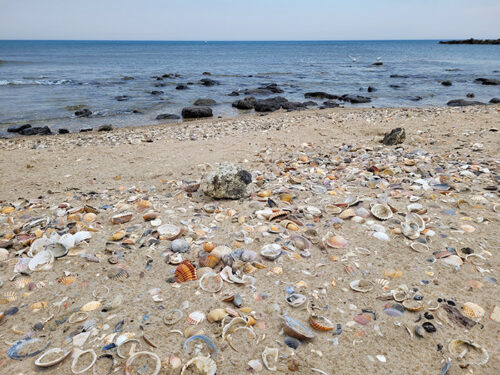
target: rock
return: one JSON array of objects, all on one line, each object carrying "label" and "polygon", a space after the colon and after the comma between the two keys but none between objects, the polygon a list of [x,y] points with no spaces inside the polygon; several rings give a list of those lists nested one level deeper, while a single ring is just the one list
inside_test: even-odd
[{"label": "rock", "polygon": [[444,80],[446,81],[442,81],[441,84],[441,85],[446,86],[452,86],[452,82],[448,80]]},{"label": "rock", "polygon": [[245,110],[253,109],[255,105],[256,99],[253,97],[245,97],[244,99],[238,100],[232,103],[232,106],[238,109]]},{"label": "rock", "polygon": [[200,106],[197,106],[193,107],[189,107],[183,108],[182,113],[182,117],[185,118],[195,118],[212,117],[213,115],[212,109],[209,107]]},{"label": "rock", "polygon": [[61,134],[68,134],[69,132],[69,130],[65,128],[60,128],[59,130],[58,128],[58,133]]},{"label": "rock", "polygon": [[407,75],[392,74],[391,76],[390,74],[390,78],[409,78],[409,76]]},{"label": "rock", "polygon": [[252,177],[250,173],[237,165],[228,163],[225,163],[218,165],[204,177],[201,186],[203,193],[208,196],[215,199],[241,199],[249,196],[252,181]]},{"label": "rock", "polygon": [[269,95],[279,93],[283,93],[284,91],[275,83],[271,83],[273,84],[270,84],[253,89],[248,89],[244,90],[244,94],[249,95]]},{"label": "rock", "polygon": [[167,74],[163,74],[162,77],[163,78],[173,78],[176,76],[172,73],[165,73]]},{"label": "rock", "polygon": [[153,87],[164,87],[168,85],[165,83],[157,83],[153,85],[155,86]]},{"label": "rock", "polygon": [[336,108],[340,106],[337,102],[331,100],[329,101],[325,101],[320,107],[320,109],[332,108]]},{"label": "rock", "polygon": [[122,96],[117,96],[116,95],[115,100],[120,101],[125,101],[129,99],[130,97],[126,95],[120,95]]},{"label": "rock", "polygon": [[229,96],[238,96],[241,94],[237,91],[233,91],[229,94],[227,95]]},{"label": "rock", "polygon": [[475,94],[473,93],[467,93],[466,96],[468,98],[474,98],[475,96]]},{"label": "rock", "polygon": [[130,76],[125,76],[121,79],[125,81],[130,80],[134,80],[134,77]]},{"label": "rock", "polygon": [[211,86],[217,85],[221,84],[217,81],[211,79],[205,78],[203,79],[201,79],[200,82],[201,84],[208,87]]},{"label": "rock", "polygon": [[201,74],[204,75],[210,76],[212,74],[210,72],[206,71]]},{"label": "rock", "polygon": [[490,44],[494,45],[496,44],[500,44],[500,39],[487,39],[481,40],[483,39],[479,39],[469,38],[471,39],[461,40],[440,41],[439,44]]},{"label": "rock", "polygon": [[151,94],[154,95],[160,95],[164,93],[163,91],[159,90],[155,90],[151,91]]},{"label": "rock", "polygon": [[98,132],[111,131],[113,130],[113,125],[111,124],[106,124],[99,126],[97,130]]},{"label": "rock", "polygon": [[281,104],[281,107],[286,110],[290,112],[291,111],[307,109],[307,105],[301,102],[289,102],[289,101]]},{"label": "rock", "polygon": [[374,66],[382,66],[383,64],[383,62],[379,62],[379,61],[372,64]]},{"label": "rock", "polygon": [[500,80],[491,79],[485,78],[478,78],[473,82],[480,83],[483,85],[500,85]]},{"label": "rock", "polygon": [[317,102],[313,101],[307,101],[303,102],[304,105],[309,106],[317,106],[318,104]]},{"label": "rock", "polygon": [[352,104],[356,104],[367,103],[371,102],[371,98],[358,95],[350,95],[346,94],[337,99],[342,101],[349,102]]},{"label": "rock", "polygon": [[209,106],[216,105],[216,101],[212,99],[197,99],[193,104],[193,105],[198,106]]},{"label": "rock", "polygon": [[183,84],[180,84],[176,86],[176,90],[185,90],[190,88],[188,86]]},{"label": "rock", "polygon": [[423,99],[421,96],[408,96],[407,99],[411,101],[419,101]]},{"label": "rock", "polygon": [[491,104],[499,104],[500,102],[500,98],[495,97],[493,98],[488,102]]},{"label": "rock", "polygon": [[337,95],[329,94],[325,92],[308,92],[304,94],[305,99],[306,98],[310,98],[327,99],[338,99],[338,97]]},{"label": "rock", "polygon": [[156,118],[156,120],[173,120],[180,119],[180,116],[175,114],[159,114]]},{"label": "rock", "polygon": [[90,132],[94,129],[92,128],[83,128],[78,132],[82,133],[86,132]]},{"label": "rock", "polygon": [[390,146],[399,144],[403,143],[406,137],[405,129],[403,128],[395,128],[385,135],[382,141],[383,144],[386,145]]},{"label": "rock", "polygon": [[371,86],[370,85],[367,89],[367,92],[373,92],[377,91],[377,89]]},{"label": "rock", "polygon": [[190,245],[186,240],[182,239],[175,239],[171,244],[171,250],[175,253],[185,253],[189,251],[190,249]]},{"label": "rock", "polygon": [[400,85],[399,85],[392,84],[388,86],[394,89],[399,89],[403,87]]},{"label": "rock", "polygon": [[76,117],[90,117],[92,114],[92,112],[88,109],[85,108],[85,109],[78,110],[74,113]]},{"label": "rock", "polygon": [[256,112],[272,112],[280,109],[284,103],[286,103],[289,101],[285,98],[281,97],[272,97],[274,98],[270,98],[261,100],[256,100],[254,107],[254,108]]},{"label": "rock", "polygon": [[23,125],[19,125],[8,127],[7,132],[14,133],[19,133],[26,129],[31,128],[31,125],[29,124],[25,124]]},{"label": "rock", "polygon": [[31,135],[51,135],[52,133],[48,126],[43,126],[45,127],[32,127],[26,128],[23,130],[19,132],[19,134],[28,136]]},{"label": "rock", "polygon": [[472,101],[461,99],[454,99],[456,100],[451,100],[446,104],[449,106],[467,106],[480,105],[484,105],[486,104],[478,101]]}]

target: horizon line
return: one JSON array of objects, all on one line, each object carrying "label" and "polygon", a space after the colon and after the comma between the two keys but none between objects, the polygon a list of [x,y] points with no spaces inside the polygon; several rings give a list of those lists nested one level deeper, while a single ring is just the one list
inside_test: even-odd
[{"label": "horizon line", "polygon": [[[424,41],[467,40],[471,37],[463,39],[461,38],[438,38],[414,39],[410,38],[404,39],[270,39],[266,40],[252,39],[216,40],[190,39],[4,39],[0,38],[0,41],[53,41],[98,42],[199,42],[203,43],[216,42],[331,42],[370,41]],[[493,38],[471,38],[478,40],[496,40]]]}]

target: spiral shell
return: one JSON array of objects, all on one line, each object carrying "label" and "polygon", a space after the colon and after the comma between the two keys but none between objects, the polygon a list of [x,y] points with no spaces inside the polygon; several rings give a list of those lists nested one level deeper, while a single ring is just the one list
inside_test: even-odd
[{"label": "spiral shell", "polygon": [[334,324],[328,319],[322,316],[316,315],[315,316],[314,314],[310,316],[309,321],[310,325],[315,329],[321,331],[328,331],[333,330],[334,326]]},{"label": "spiral shell", "polygon": [[184,261],[178,265],[175,271],[175,278],[177,282],[185,282],[192,281],[197,279],[196,271],[193,265],[190,261],[186,260]]},{"label": "spiral shell", "polygon": [[208,254],[208,255],[200,257],[199,262],[200,267],[207,267],[214,268],[219,264],[220,260],[217,256],[212,254]]}]

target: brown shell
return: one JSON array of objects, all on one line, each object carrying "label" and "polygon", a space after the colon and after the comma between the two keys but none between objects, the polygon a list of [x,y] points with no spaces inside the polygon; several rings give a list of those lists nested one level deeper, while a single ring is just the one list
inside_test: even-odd
[{"label": "brown shell", "polygon": [[128,271],[124,268],[119,266],[115,267],[113,267],[107,274],[110,279],[115,280],[123,280],[129,277],[130,276]]},{"label": "brown shell", "polygon": [[214,268],[218,265],[220,261],[218,257],[216,255],[210,254],[200,258],[199,261],[200,267],[209,267],[213,269]]},{"label": "brown shell", "polygon": [[269,220],[270,221],[275,221],[282,220],[288,217],[289,213],[290,212],[286,211],[280,210],[281,211],[272,212],[274,213],[270,215]]},{"label": "brown shell", "polygon": [[215,246],[216,245],[212,242],[204,242],[203,245],[203,250],[209,253],[214,250]]},{"label": "brown shell", "polygon": [[312,327],[316,330],[323,331],[328,331],[333,330],[334,327],[332,321],[331,323],[328,319],[321,316],[315,315],[311,315],[309,318],[309,322]]},{"label": "brown shell", "polygon": [[63,285],[70,285],[76,281],[76,277],[72,276],[63,276],[57,280],[58,282],[59,283]]},{"label": "brown shell", "polygon": [[178,265],[175,271],[175,278],[177,282],[183,282],[192,281],[197,279],[196,271],[193,265],[189,260],[184,261]]}]

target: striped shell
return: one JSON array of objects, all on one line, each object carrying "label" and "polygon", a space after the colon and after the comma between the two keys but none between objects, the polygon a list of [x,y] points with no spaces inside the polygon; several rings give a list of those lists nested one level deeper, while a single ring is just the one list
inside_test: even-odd
[{"label": "striped shell", "polygon": [[187,316],[186,321],[188,324],[195,325],[199,324],[204,321],[206,317],[205,313],[204,313],[200,311],[194,311]]},{"label": "striped shell", "polygon": [[127,279],[130,275],[128,271],[124,268],[119,266],[115,267],[113,267],[108,273],[107,275],[109,279],[116,280],[122,280]]},{"label": "striped shell", "polygon": [[375,283],[381,288],[384,289],[388,288],[390,282],[388,280],[379,278],[377,279],[375,279]]},{"label": "striped shell", "polygon": [[334,326],[334,324],[328,319],[322,316],[316,315],[315,316],[314,314],[310,316],[309,321],[310,325],[316,330],[323,331],[328,331],[333,330]]},{"label": "striped shell", "polygon": [[29,277],[19,277],[14,280],[14,284],[16,288],[21,289],[29,285],[30,281],[31,281]]},{"label": "striped shell", "polygon": [[57,280],[58,282],[59,283],[63,285],[69,285],[73,284],[76,280],[76,277],[72,276],[63,276]]},{"label": "striped shell", "polygon": [[482,318],[485,314],[485,309],[480,306],[476,304],[471,302],[466,302],[468,303],[464,303],[463,308],[465,315],[466,315],[474,319],[478,319]]},{"label": "striped shell", "polygon": [[371,207],[371,213],[377,218],[381,220],[386,220],[390,219],[393,215],[393,213],[391,209],[387,204],[383,204],[377,203]]},{"label": "striped shell", "polygon": [[220,261],[218,257],[216,255],[210,254],[205,256],[204,256],[199,259],[199,263],[200,267],[207,267],[214,268],[218,265]]},{"label": "striped shell", "polygon": [[290,212],[280,210],[280,211],[273,212],[269,217],[269,221],[277,221],[282,220],[288,217],[289,213]]},{"label": "striped shell", "polygon": [[8,303],[17,301],[18,298],[16,293],[13,291],[8,291],[4,293],[3,292],[2,298],[0,301],[0,302],[4,303]]},{"label": "striped shell", "polygon": [[187,261],[184,261],[176,268],[175,273],[175,278],[177,282],[185,282],[192,281],[197,279],[196,271],[193,265],[190,261],[186,260]]}]

